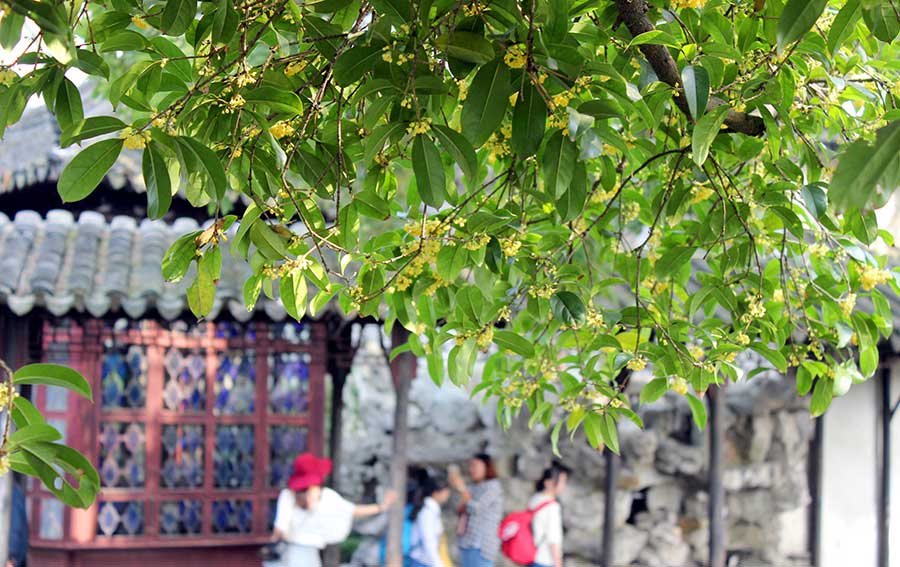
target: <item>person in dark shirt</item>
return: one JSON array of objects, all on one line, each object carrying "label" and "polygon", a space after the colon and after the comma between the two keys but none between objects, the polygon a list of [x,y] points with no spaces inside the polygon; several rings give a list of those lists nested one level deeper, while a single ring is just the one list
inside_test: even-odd
[{"label": "person in dark shirt", "polygon": [[12,505],[11,509],[9,543],[7,567],[24,567],[26,562],[28,543],[28,525],[26,507],[26,499],[24,491],[16,477],[12,483]]}]

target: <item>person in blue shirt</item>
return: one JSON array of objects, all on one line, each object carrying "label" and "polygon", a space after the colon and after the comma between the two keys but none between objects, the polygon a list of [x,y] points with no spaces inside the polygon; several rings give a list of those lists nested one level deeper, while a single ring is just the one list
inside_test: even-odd
[{"label": "person in blue shirt", "polygon": [[12,487],[12,503],[10,521],[9,543],[7,567],[25,567],[28,545],[28,525],[25,494],[17,476],[13,478]]}]

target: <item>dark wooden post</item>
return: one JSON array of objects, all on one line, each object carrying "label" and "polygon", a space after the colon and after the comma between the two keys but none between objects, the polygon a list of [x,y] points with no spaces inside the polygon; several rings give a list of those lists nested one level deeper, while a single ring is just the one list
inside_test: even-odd
[{"label": "dark wooden post", "polygon": [[[406,501],[408,431],[408,410],[410,387],[416,372],[416,358],[408,351],[399,355],[389,363],[395,387],[396,399],[393,438],[393,450],[391,466],[392,487],[397,492],[398,500],[396,505],[390,510],[386,556],[386,567],[401,567],[403,561],[402,544],[402,534]],[[391,336],[392,349],[402,345],[409,339],[409,332],[399,324],[394,324]],[[389,350],[385,347],[385,356],[389,359]]]},{"label": "dark wooden post", "polygon": [[605,453],[605,507],[603,532],[602,567],[613,567],[614,550],[615,518],[615,507],[619,465],[619,457],[608,449]]},{"label": "dark wooden post", "polygon": [[707,393],[709,412],[709,423],[710,447],[708,476],[709,502],[709,567],[725,567],[726,554],[725,541],[723,469],[724,413],[724,384],[720,386],[711,386]]},{"label": "dark wooden post", "polygon": [[822,490],[822,469],[824,457],[824,415],[814,419],[814,428],[813,437],[810,443],[808,462],[808,480],[810,496],[810,502],[808,520],[808,547],[811,567],[821,567],[820,553],[821,549],[821,512]]},{"label": "dark wooden post", "polygon": [[880,413],[881,423],[880,446],[879,495],[877,526],[877,567],[889,567],[890,561],[890,554],[889,550],[890,536],[891,460],[892,443],[891,436],[892,403],[891,384],[891,366],[884,366],[881,371],[881,404]]}]

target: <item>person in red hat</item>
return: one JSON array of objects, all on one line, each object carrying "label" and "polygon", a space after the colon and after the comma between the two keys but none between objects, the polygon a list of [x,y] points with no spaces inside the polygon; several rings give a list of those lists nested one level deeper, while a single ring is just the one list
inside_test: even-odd
[{"label": "person in red hat", "polygon": [[348,501],[333,490],[323,487],[325,478],[332,472],[332,460],[305,453],[295,459],[293,471],[285,489],[280,493],[277,503],[273,539],[287,544],[280,563],[284,567],[321,567],[321,561],[319,553],[325,546],[340,543],[350,535],[353,519],[377,515],[389,509],[396,500],[396,495],[389,490],[380,504],[358,505]]}]

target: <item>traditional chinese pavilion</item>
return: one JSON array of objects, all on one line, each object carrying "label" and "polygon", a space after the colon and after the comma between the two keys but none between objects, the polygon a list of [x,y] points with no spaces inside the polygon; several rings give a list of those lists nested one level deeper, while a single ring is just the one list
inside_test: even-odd
[{"label": "traditional chinese pavilion", "polygon": [[[42,361],[71,365],[92,382],[93,404],[54,387],[25,391],[67,442],[93,459],[103,482],[97,503],[88,510],[68,509],[35,481],[27,487],[31,536],[30,564],[41,567],[62,566],[194,565],[202,561],[222,566],[258,564],[257,547],[270,535],[276,495],[285,482],[293,456],[304,450],[323,452],[323,379],[336,350],[329,317],[298,323],[288,319],[280,302],[262,299],[253,312],[246,311],[240,294],[247,269],[227,254],[212,316],[200,323],[191,316],[185,300],[186,283],[166,284],[161,275],[160,262],[171,241],[204,223],[197,210],[177,198],[167,220],[146,221],[139,155],[125,153],[99,190],[86,201],[63,206],[54,183],[74,149],[59,149],[59,132],[52,116],[43,107],[27,111],[20,123],[8,129],[0,146],[0,305],[4,358],[14,365]],[[85,104],[88,115],[109,112],[94,102]]]}]

